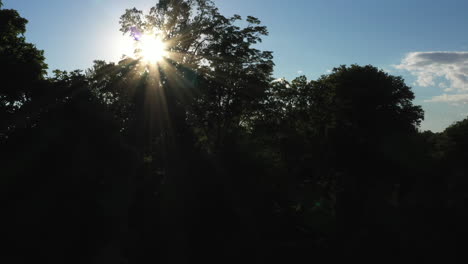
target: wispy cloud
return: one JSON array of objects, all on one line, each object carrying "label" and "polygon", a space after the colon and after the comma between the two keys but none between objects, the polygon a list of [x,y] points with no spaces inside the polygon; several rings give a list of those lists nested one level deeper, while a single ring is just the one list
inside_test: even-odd
[{"label": "wispy cloud", "polygon": [[[433,86],[437,86],[447,92],[452,92],[455,94],[443,94],[426,101],[429,102],[447,102],[451,103],[462,102],[468,102],[468,52],[413,52],[406,55],[406,56],[399,65],[395,65],[395,68],[402,70],[406,70],[417,77],[416,84],[423,87]],[[443,82],[435,82],[440,78],[445,79],[447,83]]]},{"label": "wispy cloud", "polygon": [[425,102],[444,102],[457,104],[461,103],[465,104],[468,103],[468,94],[441,94],[443,95],[436,96],[428,100],[425,100]]}]

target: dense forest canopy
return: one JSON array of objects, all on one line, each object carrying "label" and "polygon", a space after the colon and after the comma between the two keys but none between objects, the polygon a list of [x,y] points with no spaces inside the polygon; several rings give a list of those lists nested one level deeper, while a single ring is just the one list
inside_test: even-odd
[{"label": "dense forest canopy", "polygon": [[[466,219],[467,186],[468,119],[454,124],[441,133],[421,132],[419,126],[424,117],[423,109],[414,103],[414,93],[401,77],[391,75],[371,65],[341,65],[314,81],[300,76],[293,80],[274,79],[273,53],[256,47],[269,32],[259,19],[249,16],[244,20],[238,15],[226,18],[210,0],[161,0],[147,12],[129,8],[120,18],[121,31],[135,39],[135,55],[116,62],[95,61],[91,69],[68,72],[57,70],[47,77],[44,53],[24,38],[27,21],[16,10],[0,9],[0,110],[2,237],[8,242],[2,257],[7,263],[27,263],[41,259],[49,263],[140,263],[159,262],[192,263],[196,261],[234,263],[249,261],[260,263],[296,262],[303,258],[311,260],[318,257],[355,257],[374,254],[392,254],[396,256],[427,254],[428,250],[450,247],[445,253],[458,254],[464,249],[458,241],[467,234]],[[146,60],[142,42],[143,36],[160,41],[162,52],[157,60]]]}]

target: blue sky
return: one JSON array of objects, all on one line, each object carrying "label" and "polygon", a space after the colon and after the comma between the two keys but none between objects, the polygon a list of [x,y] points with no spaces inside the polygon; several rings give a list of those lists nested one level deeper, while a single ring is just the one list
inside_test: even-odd
[{"label": "blue sky", "polygon": [[[422,105],[427,114],[422,126],[423,130],[440,131],[452,123],[468,116],[468,35],[466,31],[468,24],[468,0],[425,1],[419,0],[229,0],[213,0],[225,15],[239,14],[243,16],[251,15],[259,18],[268,27],[270,34],[259,47],[275,52],[275,77],[293,78],[303,74],[314,80],[334,67],[343,64],[372,64],[393,74],[403,76],[416,94],[415,103]],[[29,20],[27,39],[45,51],[49,68],[67,70],[90,68],[94,59],[117,61],[125,49],[119,27],[118,20],[126,8],[136,7],[147,11],[157,0],[150,0],[4,0],[5,8],[18,9],[21,15]]]}]

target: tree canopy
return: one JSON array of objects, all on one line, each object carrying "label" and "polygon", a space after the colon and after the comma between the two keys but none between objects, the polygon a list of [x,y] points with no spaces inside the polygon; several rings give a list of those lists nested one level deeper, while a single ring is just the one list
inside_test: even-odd
[{"label": "tree canopy", "polygon": [[[420,255],[439,250],[446,244],[453,248],[443,254],[465,252],[459,242],[467,233],[466,194],[468,119],[455,123],[439,134],[419,129],[424,116],[422,108],[414,103],[415,95],[402,77],[392,75],[371,65],[342,65],[315,80],[300,76],[292,80],[274,78],[273,52],[259,49],[259,44],[270,32],[256,17],[224,16],[211,0],[160,0],[149,10],[127,9],[120,19],[121,32],[135,40],[135,53],[116,62],[96,61],[90,69],[70,71],[55,70],[47,76],[44,53],[25,39],[27,21],[16,10],[0,9],[0,198],[3,214],[0,230],[7,243],[4,258],[8,263],[29,263],[43,258],[48,263],[87,263],[210,262],[237,263],[252,260],[258,263],[293,263],[320,258],[359,257],[371,255]],[[164,45],[164,55],[157,61],[146,61],[140,45],[144,36],[158,37]]]},{"label": "tree canopy", "polygon": [[31,101],[32,97],[42,92],[42,85],[47,67],[45,63],[44,52],[40,50],[36,49],[35,45],[27,42],[24,36],[26,29],[27,20],[21,17],[16,10],[6,9],[0,9],[0,78],[2,82],[0,90],[0,138],[5,137],[10,130],[14,129],[14,125],[11,120],[14,113],[18,111],[20,107]]}]

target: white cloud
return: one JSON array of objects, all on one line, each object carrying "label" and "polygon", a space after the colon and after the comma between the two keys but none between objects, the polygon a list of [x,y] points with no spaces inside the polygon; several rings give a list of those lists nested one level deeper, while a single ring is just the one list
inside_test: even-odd
[{"label": "white cloud", "polygon": [[304,71],[300,70],[296,72],[299,74],[303,74],[303,72]]},{"label": "white cloud", "polygon": [[459,103],[466,104],[468,103],[468,94],[441,94],[443,95],[436,96],[432,98],[429,100],[425,100],[425,102],[443,102],[455,104],[461,104]]},{"label": "white cloud", "polygon": [[[468,52],[413,52],[406,55],[400,65],[395,65],[395,68],[402,70],[406,70],[417,77],[416,84],[423,87],[433,86],[437,86],[447,92],[453,92],[456,94],[445,94],[437,96],[426,102],[448,102],[452,103],[459,102],[468,102],[468,95],[466,94],[468,91]],[[438,78],[442,78],[446,79],[447,83],[436,82]]]}]

